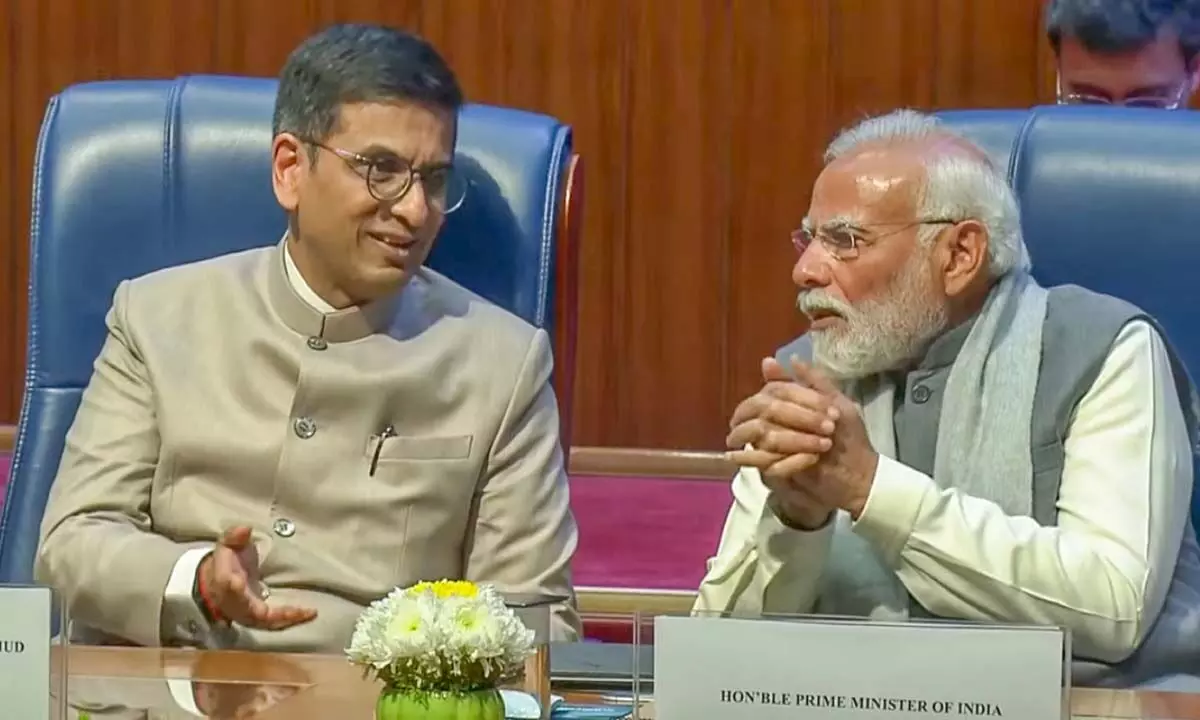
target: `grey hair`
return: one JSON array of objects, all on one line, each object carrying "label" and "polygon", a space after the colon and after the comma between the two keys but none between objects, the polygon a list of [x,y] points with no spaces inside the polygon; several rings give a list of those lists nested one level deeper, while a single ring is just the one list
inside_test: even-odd
[{"label": "grey hair", "polygon": [[[1020,213],[1015,194],[1004,176],[980,149],[979,154],[939,148],[925,159],[926,178],[916,199],[917,213],[923,217],[942,217],[962,220],[971,219],[979,221],[988,231],[988,271],[993,278],[1000,278],[1015,269],[1030,270],[1030,260],[1021,230]],[[902,109],[866,120],[839,133],[828,147],[824,157],[826,165],[867,145],[894,145],[951,140],[973,147],[977,147],[963,136],[951,130],[935,116],[908,109]],[[930,244],[940,228],[919,235],[923,243]]]}]

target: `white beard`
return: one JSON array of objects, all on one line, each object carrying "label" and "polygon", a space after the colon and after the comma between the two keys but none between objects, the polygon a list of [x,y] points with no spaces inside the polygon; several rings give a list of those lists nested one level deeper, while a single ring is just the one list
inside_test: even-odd
[{"label": "white beard", "polygon": [[807,314],[819,310],[833,311],[842,317],[843,322],[830,328],[809,331],[812,341],[814,363],[828,374],[842,380],[855,379],[901,368],[920,357],[929,345],[948,325],[948,314],[945,306],[934,294],[930,267],[926,253],[915,253],[884,292],[853,305],[829,296],[822,290],[803,291],[797,298],[797,309]]}]

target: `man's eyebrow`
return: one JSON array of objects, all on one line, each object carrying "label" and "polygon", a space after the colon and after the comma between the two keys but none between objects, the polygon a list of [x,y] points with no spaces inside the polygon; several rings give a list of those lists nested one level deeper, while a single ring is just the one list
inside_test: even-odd
[{"label": "man's eyebrow", "polygon": [[857,218],[847,215],[838,215],[830,218],[823,226],[826,227],[835,227],[841,229],[846,229],[862,231],[863,227],[859,223]]},{"label": "man's eyebrow", "polygon": [[394,150],[386,146],[376,143],[374,143],[358,151],[358,154],[369,157],[390,157],[399,159],[403,159],[401,155]]},{"label": "man's eyebrow", "polygon": [[1103,88],[1085,83],[1074,83],[1068,88],[1064,88],[1064,93],[1069,95],[1073,94],[1082,95],[1087,95],[1112,100],[1111,94]]},{"label": "man's eyebrow", "polygon": [[[358,154],[368,158],[376,160],[383,159],[393,159],[400,160],[408,164],[412,165],[412,161],[389,147],[376,143],[374,143],[357,152]],[[444,169],[452,166],[452,160],[440,160],[413,167],[423,170],[433,171]]]},{"label": "man's eyebrow", "polygon": [[[858,223],[857,218],[847,215],[838,215],[830,218],[819,226],[821,228],[831,228],[864,232],[864,228]],[[809,216],[805,216],[802,221],[802,229],[811,232],[815,231],[818,227],[813,219]]]},{"label": "man's eyebrow", "polygon": [[1134,88],[1126,94],[1126,98],[1132,98],[1152,96],[1156,97],[1161,96],[1167,96],[1176,91],[1178,89],[1166,84],[1157,84]]}]

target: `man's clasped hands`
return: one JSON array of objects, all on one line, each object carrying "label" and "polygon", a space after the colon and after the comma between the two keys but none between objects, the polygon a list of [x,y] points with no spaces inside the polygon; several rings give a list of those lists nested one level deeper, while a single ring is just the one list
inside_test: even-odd
[{"label": "man's clasped hands", "polygon": [[814,530],[823,526],[837,509],[844,509],[856,520],[867,503],[879,458],[872,446],[859,408],[820,371],[794,357],[790,360],[794,378],[772,357],[762,362],[763,388],[739,404],[733,414],[727,439],[728,459],[739,466],[756,468],[770,491],[768,504],[782,523],[799,530]]}]

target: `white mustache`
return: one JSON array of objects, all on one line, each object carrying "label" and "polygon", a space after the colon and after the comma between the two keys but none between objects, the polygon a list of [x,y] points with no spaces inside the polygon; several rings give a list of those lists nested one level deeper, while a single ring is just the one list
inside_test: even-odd
[{"label": "white mustache", "polygon": [[847,319],[853,317],[855,313],[854,308],[844,301],[830,296],[822,291],[816,290],[801,292],[796,298],[796,306],[799,311],[811,317],[814,312],[821,311],[834,312]]}]

